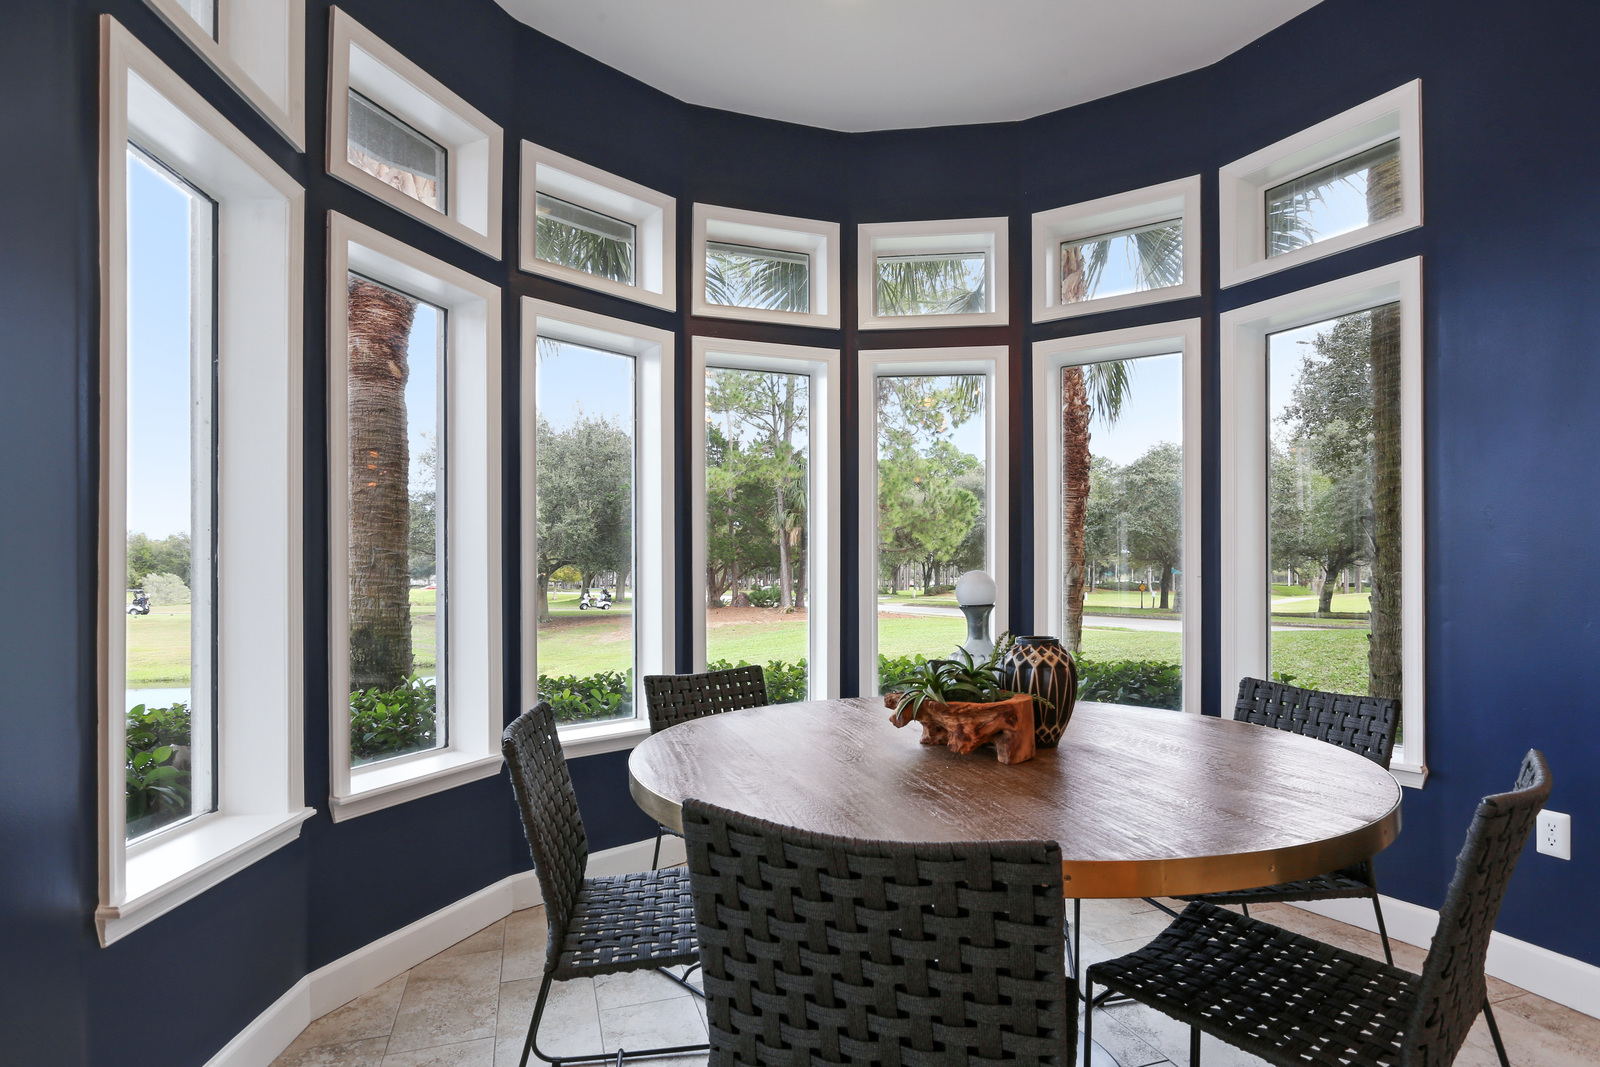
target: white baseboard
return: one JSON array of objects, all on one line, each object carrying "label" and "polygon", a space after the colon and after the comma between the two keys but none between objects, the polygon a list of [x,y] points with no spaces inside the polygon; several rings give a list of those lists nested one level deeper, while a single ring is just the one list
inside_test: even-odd
[{"label": "white baseboard", "polygon": [[[1600,1018],[1600,968],[1498,932],[1492,934],[1485,967],[1487,974],[1592,1017]],[[1438,923],[1438,911],[1387,896],[1380,896],[1389,938],[1427,950]],[[1340,899],[1326,901],[1298,902],[1293,906],[1371,931],[1377,931],[1376,921],[1369,899]]]},{"label": "white baseboard", "polygon": [[[512,875],[373,942],[303,977],[208,1061],[207,1067],[268,1067],[311,1022],[389,980],[513,912],[543,903],[536,875],[532,870]],[[617,875],[649,869],[655,842],[652,838],[593,853],[585,870],[589,876]],[[662,840],[661,863],[665,866],[684,861],[684,842],[674,836]]]}]

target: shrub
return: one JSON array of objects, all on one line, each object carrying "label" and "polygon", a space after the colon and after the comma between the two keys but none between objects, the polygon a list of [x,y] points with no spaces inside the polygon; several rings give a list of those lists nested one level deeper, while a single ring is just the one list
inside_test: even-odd
[{"label": "shrub", "polygon": [[376,687],[352,692],[350,699],[351,758],[354,763],[364,763],[387,757],[432,748],[437,740],[437,695],[435,683],[414,674],[399,687],[385,691]]},{"label": "shrub", "polygon": [[757,607],[772,607],[778,605],[781,599],[781,592],[778,586],[769,586],[767,587],[754,587],[748,591],[748,598],[751,605]]},{"label": "shrub", "polygon": [[894,690],[898,687],[908,683],[918,667],[926,664],[927,660],[920,653],[911,656],[891,657],[879,653],[879,695],[884,694]]},{"label": "shrub", "polygon": [[190,590],[179,576],[165,573],[152,573],[145,577],[143,586],[153,605],[189,604],[191,600]]},{"label": "shrub", "polygon": [[588,677],[540,675],[538,679],[538,696],[551,704],[557,723],[562,724],[604,720],[632,715],[633,674],[630,670],[625,672],[601,672]]},{"label": "shrub", "polygon": [[1181,670],[1179,665],[1156,661],[1130,660],[1099,662],[1079,659],[1077,663],[1079,674],[1079,699],[1083,700],[1176,710],[1181,707]]},{"label": "shrub", "polygon": [[[777,704],[805,700],[807,696],[808,673],[806,660],[802,659],[793,664],[773,660],[762,667],[769,704]],[[724,660],[708,664],[708,670],[724,670],[751,665],[741,659],[737,664]]]},{"label": "shrub", "polygon": [[166,707],[152,708],[140,703],[127,712],[125,783],[126,819],[130,836],[141,834],[187,815],[190,804],[191,776],[186,752],[190,742],[190,712],[187,704],[179,702]]}]

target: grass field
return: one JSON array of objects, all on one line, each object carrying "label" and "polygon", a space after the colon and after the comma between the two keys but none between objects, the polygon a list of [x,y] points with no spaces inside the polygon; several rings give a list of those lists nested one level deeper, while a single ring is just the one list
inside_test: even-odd
[{"label": "grass field", "polygon": [[[607,670],[627,670],[632,660],[631,602],[623,601],[607,611],[578,611],[576,594],[552,596],[554,623],[540,626],[538,663],[542,674],[584,676]],[[1360,627],[1280,632],[1271,634],[1271,670],[1293,675],[1295,684],[1343,692],[1363,692],[1366,681],[1367,630]],[[180,686],[189,684],[190,611],[188,605],[157,606],[149,616],[127,617],[129,684],[135,686]],[[808,622],[804,616],[744,609],[724,623],[713,615],[708,630],[708,659],[765,664],[773,661],[794,662],[807,656]],[[930,657],[948,654],[965,636],[964,621],[957,618],[890,615],[880,617],[879,650],[892,657],[920,654]],[[1084,629],[1083,654],[1091,660],[1141,659],[1180,662],[1180,633],[1090,626]],[[433,673],[436,660],[436,592],[412,589],[414,659],[418,673]],[[1336,595],[1335,610],[1363,610],[1342,608]]]}]

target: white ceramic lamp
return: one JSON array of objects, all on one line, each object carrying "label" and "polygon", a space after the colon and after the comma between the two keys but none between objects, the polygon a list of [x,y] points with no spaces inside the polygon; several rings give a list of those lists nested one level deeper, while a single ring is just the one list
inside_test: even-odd
[{"label": "white ceramic lamp", "polygon": [[967,652],[975,659],[984,659],[994,650],[994,643],[989,634],[989,618],[996,602],[997,588],[995,580],[988,574],[979,570],[964,572],[956,581],[955,592],[957,602],[966,618],[968,627],[967,639],[959,647]]}]

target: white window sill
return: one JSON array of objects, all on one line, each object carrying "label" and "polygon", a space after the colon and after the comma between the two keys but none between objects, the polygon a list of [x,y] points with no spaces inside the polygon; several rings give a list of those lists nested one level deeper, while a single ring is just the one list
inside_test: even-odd
[{"label": "white window sill", "polygon": [[1392,763],[1390,769],[1392,776],[1404,787],[1422,789],[1430,772],[1425,765],[1420,765],[1401,763]]},{"label": "white window sill", "polygon": [[298,837],[301,823],[316,813],[314,809],[305,808],[287,815],[211,815],[137,850],[126,858],[124,903],[100,906],[95,913],[102,946],[108,945],[202,893]]},{"label": "white window sill", "polygon": [[570,759],[616,751],[631,750],[650,735],[650,727],[646,719],[636,717],[612,722],[562,727],[558,732],[565,758]]},{"label": "white window sill", "polygon": [[424,797],[498,774],[503,761],[501,753],[485,755],[446,749],[417,757],[403,758],[351,770],[351,792],[346,796],[330,796],[330,812],[335,823]]}]

